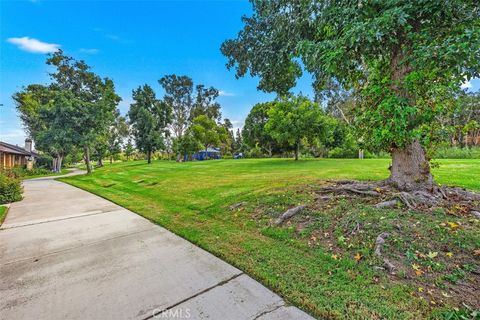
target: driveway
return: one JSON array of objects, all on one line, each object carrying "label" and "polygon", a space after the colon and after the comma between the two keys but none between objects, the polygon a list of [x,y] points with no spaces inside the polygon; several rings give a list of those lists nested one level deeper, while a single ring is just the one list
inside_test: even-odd
[{"label": "driveway", "polygon": [[159,226],[154,224],[132,212],[102,198],[55,180],[51,177],[24,181],[25,199],[11,205],[6,219],[0,230],[0,319],[203,319],[312,319],[307,314],[294,307],[288,305],[278,296],[239,270]]}]

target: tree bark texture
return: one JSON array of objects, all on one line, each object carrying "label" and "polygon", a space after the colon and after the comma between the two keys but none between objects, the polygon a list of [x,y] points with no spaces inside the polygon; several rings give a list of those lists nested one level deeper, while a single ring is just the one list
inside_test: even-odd
[{"label": "tree bark texture", "polygon": [[151,155],[152,153],[150,149],[147,153],[147,163],[150,164],[151,162]]},{"label": "tree bark texture", "polygon": [[84,156],[87,169],[87,173],[91,173],[91,167],[90,158],[90,154],[89,147],[88,146],[84,146]]},{"label": "tree bark texture", "polygon": [[404,148],[394,148],[391,153],[392,157],[392,164],[390,168],[390,172],[389,183],[398,189],[404,191],[410,191],[431,188],[433,185],[433,178],[430,171],[430,166],[428,161],[425,156],[425,152],[420,143],[415,139],[411,144]]}]

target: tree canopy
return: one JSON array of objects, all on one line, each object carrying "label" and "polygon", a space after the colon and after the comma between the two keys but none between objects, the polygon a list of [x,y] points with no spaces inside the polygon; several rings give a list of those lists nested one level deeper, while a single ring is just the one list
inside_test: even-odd
[{"label": "tree canopy", "polygon": [[209,147],[213,147],[227,141],[228,135],[227,130],[223,126],[219,126],[216,122],[205,115],[201,115],[193,119],[192,124],[189,130],[191,130],[193,136],[204,148],[206,151]]},{"label": "tree canopy", "polygon": [[247,73],[260,77],[259,89],[286,95],[302,74],[302,66],[314,77],[314,86],[317,92],[329,90],[334,82],[346,90],[352,90],[355,96],[355,124],[363,136],[365,143],[371,147],[392,152],[393,160],[390,182],[401,189],[414,189],[427,187],[433,183],[423,147],[427,146],[437,137],[439,118],[452,109],[452,97],[462,82],[473,77],[479,76],[480,64],[480,3],[476,1],[382,1],[372,2],[279,0],[281,1],[252,1],[254,14],[242,19],[245,26],[236,39],[225,41],[220,49],[228,58],[227,68],[235,67],[239,78]]},{"label": "tree canopy", "polygon": [[103,79],[96,75],[84,61],[78,61],[66,55],[60,50],[47,57],[47,64],[51,65],[56,68],[50,75],[52,81],[48,86],[32,85],[17,93],[14,96],[21,119],[29,133],[36,142],[39,149],[51,154],[55,157],[59,165],[54,166],[54,170],[61,170],[61,162],[67,151],[74,146],[83,147],[88,172],[91,172],[90,161],[90,151],[100,136],[105,135],[110,124],[113,120],[116,107],[121,99],[116,93],[113,82],[107,78]]},{"label": "tree canopy", "polygon": [[318,104],[312,102],[304,97],[292,97],[294,98],[285,99],[274,103],[274,105],[268,112],[269,119],[265,126],[266,130],[278,143],[287,145],[294,150],[295,160],[298,160],[300,148],[303,139],[311,142],[317,138],[324,140],[327,135],[327,118]]},{"label": "tree canopy", "polygon": [[141,151],[147,154],[148,163],[150,163],[152,153],[164,147],[164,139],[168,131],[167,127],[170,122],[171,111],[169,106],[157,99],[154,90],[146,84],[134,90],[132,94],[134,102],[130,106],[128,115],[132,128],[132,132],[137,148]]},{"label": "tree canopy", "polygon": [[207,88],[201,84],[196,85],[194,94],[193,87],[193,80],[187,76],[178,76],[174,74],[162,77],[158,82],[163,87],[165,94],[162,101],[172,109],[172,115],[171,130],[174,137],[181,137],[194,118],[204,114],[211,119],[217,121],[221,119],[220,105],[216,100],[219,95],[219,91],[211,86]]},{"label": "tree canopy", "polygon": [[242,131],[243,140],[250,148],[254,148],[258,146],[264,150],[271,158],[276,145],[276,141],[272,136],[265,128],[269,118],[269,111],[275,106],[275,102],[267,102],[265,103],[259,103],[253,106],[246,118]]}]

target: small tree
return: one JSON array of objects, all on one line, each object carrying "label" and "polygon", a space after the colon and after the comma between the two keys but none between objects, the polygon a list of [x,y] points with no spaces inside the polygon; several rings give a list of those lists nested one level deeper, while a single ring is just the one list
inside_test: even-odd
[{"label": "small tree", "polygon": [[213,147],[223,142],[227,142],[228,135],[227,131],[224,127],[216,125],[216,122],[205,115],[202,115],[193,119],[190,129],[194,138],[201,143],[205,150],[208,157],[207,151],[209,147]]},{"label": "small tree", "polygon": [[266,103],[259,103],[253,106],[246,119],[242,132],[242,136],[245,143],[251,148],[261,147],[268,155],[270,157],[272,157],[274,149],[276,145],[276,141],[271,135],[265,128],[266,123],[268,122],[269,116],[269,112],[275,104],[275,102],[268,102]]},{"label": "small tree", "polygon": [[234,152],[242,152],[244,148],[244,144],[242,134],[239,128],[237,128],[236,134],[234,138],[234,147],[233,145]]},{"label": "small tree", "polygon": [[113,163],[114,157],[120,153],[123,141],[128,136],[129,130],[127,123],[125,118],[121,116],[118,108],[115,113],[115,117],[107,136],[107,148],[108,154],[110,158],[110,163]]},{"label": "small tree", "polygon": [[295,160],[298,160],[301,143],[303,139],[312,141],[316,138],[325,136],[326,130],[326,118],[324,113],[318,105],[303,97],[296,97],[276,102],[275,106],[268,111],[269,119],[266,125],[267,132],[278,142],[289,146],[294,149]]},{"label": "small tree", "polygon": [[130,157],[134,152],[135,150],[131,140],[131,138],[129,138],[127,144],[126,143],[124,151],[127,161],[129,161]]},{"label": "small tree", "polygon": [[163,148],[164,146],[164,136],[167,130],[167,126],[170,120],[169,116],[170,112],[168,106],[167,106],[156,99],[156,95],[151,87],[145,84],[145,85],[133,91],[133,97],[134,103],[131,104],[128,114],[132,128],[132,132],[137,148],[141,151],[147,154],[147,162],[151,164],[151,159],[152,153]]},{"label": "small tree", "polygon": [[[187,129],[182,137],[174,139],[172,148],[174,152],[178,154],[183,156],[184,160],[186,161],[196,152],[203,147],[201,143],[197,140],[193,134],[191,128]],[[180,162],[180,157],[176,160]]]}]

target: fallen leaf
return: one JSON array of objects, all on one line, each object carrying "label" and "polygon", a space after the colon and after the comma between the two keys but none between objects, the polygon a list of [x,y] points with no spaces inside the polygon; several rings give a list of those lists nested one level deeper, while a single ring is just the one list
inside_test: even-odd
[{"label": "fallen leaf", "polygon": [[442,295],[447,298],[451,298],[452,296],[446,293],[447,292],[442,292]]},{"label": "fallen leaf", "polygon": [[416,251],[416,254],[418,258],[425,259],[426,257],[423,253]]},{"label": "fallen leaf", "polygon": [[455,222],[447,222],[451,230],[455,230],[459,228],[460,226],[461,225]]},{"label": "fallen leaf", "polygon": [[419,287],[418,290],[418,292],[423,292],[424,291],[423,287]]},{"label": "fallen leaf", "polygon": [[415,270],[421,270],[421,267],[417,264],[413,263],[415,264],[412,264],[412,268]]},{"label": "fallen leaf", "polygon": [[446,255],[448,257],[452,257],[453,255],[453,253],[451,252],[447,252]]},{"label": "fallen leaf", "polygon": [[330,257],[334,260],[338,260],[338,256],[334,254]]},{"label": "fallen leaf", "polygon": [[438,252],[430,252],[426,255],[431,259],[432,259],[438,256]]},{"label": "fallen leaf", "polygon": [[415,270],[415,274],[418,276],[421,276],[424,272],[418,264],[412,264],[412,268]]},{"label": "fallen leaf", "polygon": [[360,253],[356,253],[354,257],[354,258],[357,263],[362,259],[362,255]]}]

